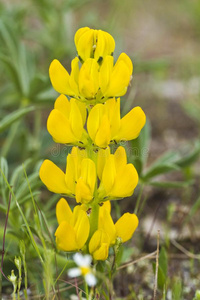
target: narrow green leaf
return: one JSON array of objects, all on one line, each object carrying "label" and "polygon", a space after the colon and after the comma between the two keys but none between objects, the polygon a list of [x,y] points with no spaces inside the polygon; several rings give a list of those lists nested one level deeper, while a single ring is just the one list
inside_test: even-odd
[{"label": "narrow green leaf", "polygon": [[159,254],[159,265],[161,268],[165,277],[165,281],[166,280],[168,268],[168,260],[166,251],[164,247],[162,247]]},{"label": "narrow green leaf", "polygon": [[159,182],[155,181],[151,181],[146,183],[149,185],[154,186],[162,188],[180,188],[187,187],[187,186],[192,184],[192,181],[184,182],[171,181]]},{"label": "narrow green leaf", "polygon": [[195,162],[200,156],[200,144],[198,141],[194,146],[194,150],[180,159],[176,161],[176,165],[182,168],[185,168],[189,166]]},{"label": "narrow green leaf", "polygon": [[0,121],[0,132],[2,132],[3,131],[13,123],[24,116],[25,115],[34,110],[35,109],[32,105],[31,107],[23,108],[17,110],[4,117],[4,119]]},{"label": "narrow green leaf", "polygon": [[172,164],[163,164],[159,165],[155,165],[152,167],[150,167],[142,177],[143,180],[146,181],[154,177],[159,175],[168,173],[168,172],[180,170],[180,167],[176,166],[178,165]]}]

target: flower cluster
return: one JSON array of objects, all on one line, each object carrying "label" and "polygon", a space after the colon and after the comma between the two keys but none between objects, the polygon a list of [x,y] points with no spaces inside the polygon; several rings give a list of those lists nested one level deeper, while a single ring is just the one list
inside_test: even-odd
[{"label": "flower cluster", "polygon": [[77,204],[72,211],[66,199],[62,197],[56,205],[56,214],[59,226],[55,232],[57,247],[64,251],[80,251],[91,254],[94,260],[106,260],[109,254],[109,248],[129,240],[138,226],[138,219],[136,215],[131,213],[126,213],[114,224],[111,214],[111,207],[110,200],[116,200],[132,195],[138,182],[138,175],[134,166],[127,162],[125,147],[119,146],[113,154],[109,145],[137,138],[146,121],[145,115],[141,107],[135,107],[122,118],[120,112],[120,99],[126,92],[132,77],[133,66],[129,57],[123,52],[114,64],[113,54],[115,47],[115,42],[112,36],[106,32],[99,30],[95,30],[85,27],[78,30],[75,35],[75,40],[78,56],[72,60],[70,75],[57,59],[52,61],[49,71],[51,81],[54,88],[61,95],[55,100],[54,108],[50,113],[47,122],[47,128],[55,142],[72,145],[71,153],[67,155],[65,172],[49,160],[45,160],[40,169],[40,178],[50,191],[75,199]]}]

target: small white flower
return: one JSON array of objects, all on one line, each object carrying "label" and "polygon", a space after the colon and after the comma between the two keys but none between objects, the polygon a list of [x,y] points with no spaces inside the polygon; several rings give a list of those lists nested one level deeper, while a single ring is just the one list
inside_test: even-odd
[{"label": "small white flower", "polygon": [[92,272],[92,270],[90,266],[92,261],[92,259],[90,255],[87,255],[83,256],[82,254],[78,253],[76,253],[73,258],[78,267],[77,268],[73,268],[68,271],[68,276],[73,277],[84,276],[84,278],[88,286],[92,286],[96,285],[97,281],[96,278]]}]

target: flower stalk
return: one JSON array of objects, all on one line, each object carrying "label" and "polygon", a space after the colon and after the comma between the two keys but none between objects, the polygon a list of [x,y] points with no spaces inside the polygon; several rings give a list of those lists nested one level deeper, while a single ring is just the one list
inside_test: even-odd
[{"label": "flower stalk", "polygon": [[[127,156],[125,148],[120,145],[113,154],[110,147],[112,143],[116,145],[122,141],[128,141],[138,137],[146,121],[146,117],[141,107],[135,107],[126,115],[121,118],[120,107],[120,97],[125,95],[132,78],[133,65],[130,58],[122,52],[115,63],[113,55],[115,47],[115,42],[112,36],[106,32],[85,27],[78,30],[75,35],[75,43],[78,55],[71,61],[71,74],[66,70],[58,60],[54,59],[50,65],[49,72],[51,83],[55,90],[60,94],[56,101],[47,121],[47,129],[55,142],[74,146],[66,158],[66,168],[64,172],[48,159],[42,163],[40,170],[40,178],[51,192],[58,193],[74,199],[76,204],[72,210],[65,198],[60,199],[56,207],[56,214],[58,222],[58,227],[55,233],[57,246],[60,250],[70,252],[84,252],[91,255],[95,264],[108,258],[109,254],[109,248],[113,247],[116,255],[121,244],[131,239],[138,225],[138,217],[133,213],[126,213],[114,223],[111,214],[111,201],[118,200],[132,195],[138,183],[138,174],[133,164],[127,163]],[[82,268],[76,273],[85,276]],[[115,266],[115,260],[113,260],[113,270]],[[87,286],[86,293],[88,298]]]}]

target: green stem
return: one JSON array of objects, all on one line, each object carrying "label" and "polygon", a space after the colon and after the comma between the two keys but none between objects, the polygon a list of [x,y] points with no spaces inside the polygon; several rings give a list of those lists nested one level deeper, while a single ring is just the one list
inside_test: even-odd
[{"label": "green stem", "polygon": [[99,212],[99,205],[97,202],[96,204],[94,199],[94,204],[93,203],[92,208],[90,216],[90,234],[89,238],[91,238],[94,233],[98,228],[98,224]]},{"label": "green stem", "polygon": [[137,200],[134,212],[134,214],[137,214],[141,199],[141,198],[143,191],[144,186],[142,183],[140,190]]},{"label": "green stem", "polygon": [[89,300],[89,291],[88,286],[86,281],[84,279],[85,285],[85,291],[86,299]]}]

